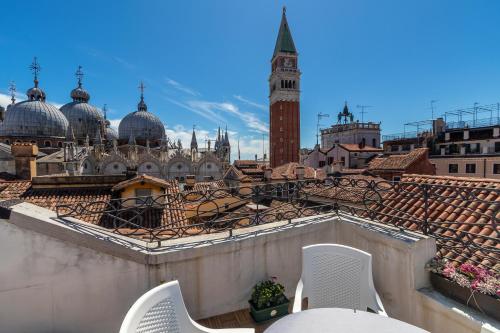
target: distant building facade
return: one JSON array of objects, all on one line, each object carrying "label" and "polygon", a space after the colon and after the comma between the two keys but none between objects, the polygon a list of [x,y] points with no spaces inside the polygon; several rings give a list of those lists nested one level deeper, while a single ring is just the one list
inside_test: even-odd
[{"label": "distant building facade", "polygon": [[412,134],[386,136],[383,145],[385,155],[405,154],[415,149],[424,147],[429,149],[429,160],[435,167],[437,175],[462,176],[469,177],[492,178],[500,179],[500,119],[494,118],[487,118],[488,121],[480,120],[452,122],[447,123],[441,118],[432,121],[432,128]]},{"label": "distant building facade", "polygon": [[338,116],[338,123],[328,128],[321,129],[321,148],[326,149],[330,149],[336,144],[340,143],[345,144],[359,144],[376,148],[380,147],[380,123],[354,121],[354,118],[351,112],[350,112],[346,103],[342,112]]},{"label": "distant building facade", "polygon": [[[206,180],[220,179],[230,164],[231,147],[227,129],[223,133],[219,127],[213,148],[210,143],[204,148],[199,148],[194,128],[190,147],[183,148],[180,141],[175,142],[167,138],[164,125],[160,119],[149,110],[144,99],[144,87],[141,82],[141,94],[137,109],[124,117],[119,126],[118,133],[111,128],[109,122],[101,110],[89,104],[90,94],[83,88],[81,67],[77,70],[78,86],[70,92],[72,101],[59,108],[46,102],[46,94],[39,86],[38,75],[40,68],[35,59],[31,67],[34,74],[34,87],[27,91],[27,100],[19,102],[15,101],[15,91],[12,91],[12,103],[5,109],[0,110],[0,171],[13,171],[13,167],[16,162],[15,152],[28,151],[24,145],[36,146],[36,157],[29,156],[35,164],[30,173],[34,175],[117,175],[138,173],[165,179],[176,179],[182,182],[190,175],[199,181]],[[15,151],[11,151],[10,146],[16,146]],[[18,159],[24,157],[18,154]]]},{"label": "distant building facade", "polygon": [[269,79],[270,89],[270,166],[274,167],[292,162],[299,162],[300,136],[300,77],[301,73],[298,67],[298,56],[287,21],[285,9],[283,9],[282,17],[279,31],[271,63],[271,74]]}]

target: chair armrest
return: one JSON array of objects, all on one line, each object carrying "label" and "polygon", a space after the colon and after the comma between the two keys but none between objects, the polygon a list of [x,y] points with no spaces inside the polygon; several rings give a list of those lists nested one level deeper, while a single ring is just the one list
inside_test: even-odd
[{"label": "chair armrest", "polygon": [[255,333],[255,330],[252,328],[236,328],[218,329],[214,329],[203,326],[192,319],[190,318],[192,325],[193,323],[193,327],[195,330],[191,332],[194,333],[197,331],[201,333]]},{"label": "chair armrest", "polygon": [[293,313],[299,312],[302,311],[302,299],[303,283],[301,279],[300,279],[297,285],[295,294],[293,307],[292,312]]},{"label": "chair armrest", "polygon": [[378,314],[383,316],[388,317],[380,298],[377,292],[375,290],[374,295],[374,308],[371,310],[373,310]]}]

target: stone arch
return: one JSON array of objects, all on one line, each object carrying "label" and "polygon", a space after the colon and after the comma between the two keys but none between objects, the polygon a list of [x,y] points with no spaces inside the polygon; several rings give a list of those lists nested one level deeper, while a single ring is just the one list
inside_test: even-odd
[{"label": "stone arch", "polygon": [[137,171],[139,175],[144,174],[152,176],[159,178],[162,178],[162,167],[160,162],[154,158],[150,156],[144,157],[145,156],[140,156],[137,165]]},{"label": "stone arch", "polygon": [[204,156],[197,164],[197,172],[196,176],[198,181],[201,181],[205,179],[205,177],[210,177],[215,180],[222,179],[223,169],[221,162],[213,156]]},{"label": "stone arch", "polygon": [[81,162],[80,167],[80,173],[86,175],[95,174],[95,161],[92,159],[87,157]]},{"label": "stone arch", "polygon": [[186,158],[182,157],[173,157],[167,164],[167,174],[169,179],[177,179],[181,181],[185,180],[186,176],[192,173],[192,165],[191,161]]}]

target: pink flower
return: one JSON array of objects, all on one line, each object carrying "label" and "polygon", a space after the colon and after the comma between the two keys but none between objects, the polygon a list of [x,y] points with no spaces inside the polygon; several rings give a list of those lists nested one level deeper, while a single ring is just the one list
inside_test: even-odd
[{"label": "pink flower", "polygon": [[461,265],[460,264],[459,270],[468,277],[468,278],[473,279],[475,278],[478,272],[478,269],[474,266],[470,264],[466,263]]},{"label": "pink flower", "polygon": [[452,264],[448,263],[447,262],[443,270],[443,274],[445,277],[452,278],[454,275],[456,271],[454,266]]},{"label": "pink flower", "polygon": [[475,279],[470,285],[470,288],[474,290],[476,290],[477,289],[480,282],[480,280],[479,279]]}]

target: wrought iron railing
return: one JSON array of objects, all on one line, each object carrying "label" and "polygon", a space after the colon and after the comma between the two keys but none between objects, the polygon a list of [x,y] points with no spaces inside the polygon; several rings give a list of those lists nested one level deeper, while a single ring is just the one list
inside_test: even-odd
[{"label": "wrought iron railing", "polygon": [[194,191],[170,191],[166,194],[145,199],[132,198],[93,202],[83,202],[75,204],[57,206],[58,218],[72,217],[102,226],[118,234],[139,238],[152,242],[201,234],[228,232],[231,236],[234,230],[283,220],[291,223],[301,217],[321,218],[333,213],[345,216],[345,214],[428,235],[436,239],[439,256],[459,261],[469,260],[498,270],[500,254],[499,248],[500,184],[483,182],[475,186],[445,184],[417,181],[391,182],[365,178],[330,178],[323,182],[313,181],[303,181],[265,184]]}]

